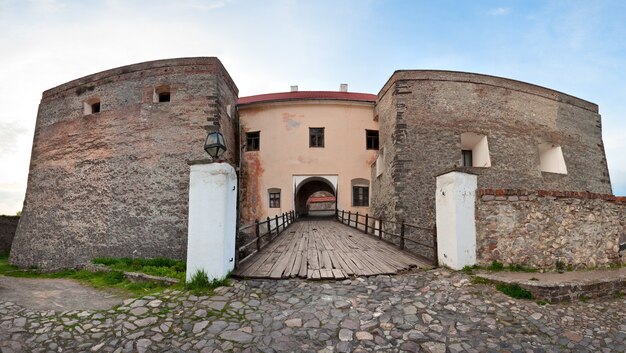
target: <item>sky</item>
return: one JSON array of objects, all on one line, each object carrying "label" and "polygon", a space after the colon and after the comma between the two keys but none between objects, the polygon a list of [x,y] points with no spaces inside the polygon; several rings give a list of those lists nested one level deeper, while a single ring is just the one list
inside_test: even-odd
[{"label": "sky", "polygon": [[292,85],[299,85],[300,90],[338,90],[340,83],[348,83],[350,91],[376,93],[396,69],[438,69],[474,72],[516,79],[557,90],[598,104],[602,118],[603,136],[613,190],[616,195],[626,195],[626,1],[609,1],[497,1],[301,0],[248,0],[157,0],[145,1],[0,0],[0,214],[14,214],[21,209],[26,188],[32,142],[38,106],[43,91],[74,79],[108,69],[145,61],[177,57],[218,56],[240,89],[240,96],[285,91]]}]

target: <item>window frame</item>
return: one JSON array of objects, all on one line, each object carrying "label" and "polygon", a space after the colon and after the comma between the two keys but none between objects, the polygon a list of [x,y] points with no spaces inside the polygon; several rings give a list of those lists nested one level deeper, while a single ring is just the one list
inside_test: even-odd
[{"label": "window frame", "polygon": [[[325,146],[325,128],[323,127],[309,127],[309,147],[312,148],[324,148]],[[315,144],[313,143],[314,141],[315,139]],[[321,130],[321,134],[319,133]]]},{"label": "window frame", "polygon": [[[473,167],[473,150],[462,149],[461,151],[462,153],[462,165],[465,167]],[[468,161],[469,163],[469,164],[467,163]]]},{"label": "window frame", "polygon": [[269,208],[281,208],[281,192],[279,191],[269,190],[268,192]]},{"label": "window frame", "polygon": [[[352,206],[357,207],[369,207],[369,186],[359,185],[353,185],[352,188]],[[360,193],[359,190],[363,191],[365,192]]]},{"label": "window frame", "polygon": [[[260,149],[260,131],[248,131],[250,132],[246,132],[246,151],[259,151]],[[256,148],[251,148],[250,146],[255,144],[253,142],[251,145],[250,141],[256,141]],[[256,137],[252,136],[249,135],[256,134]]]},{"label": "window frame", "polygon": [[[366,149],[369,150],[379,150],[380,145],[379,142],[379,130],[374,130],[366,129]],[[375,133],[375,136],[371,136],[372,133]],[[370,146],[370,140],[372,141],[371,145],[373,146]]]}]

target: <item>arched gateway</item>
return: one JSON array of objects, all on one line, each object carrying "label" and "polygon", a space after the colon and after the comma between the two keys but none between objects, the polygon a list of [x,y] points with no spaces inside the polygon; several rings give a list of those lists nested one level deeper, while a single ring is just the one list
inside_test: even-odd
[{"label": "arched gateway", "polygon": [[[337,176],[294,176],[294,208],[298,214],[302,215],[319,216],[329,216],[335,213],[336,208],[337,186]],[[328,199],[334,205],[329,209],[320,209],[314,210],[309,207],[310,198],[315,194],[321,192],[323,192],[331,194],[334,200]]]}]

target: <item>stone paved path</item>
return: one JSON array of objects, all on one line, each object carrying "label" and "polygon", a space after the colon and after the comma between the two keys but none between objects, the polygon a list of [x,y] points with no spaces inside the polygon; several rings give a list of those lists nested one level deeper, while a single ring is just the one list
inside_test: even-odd
[{"label": "stone paved path", "polygon": [[267,280],[235,281],[231,287],[219,288],[213,298],[197,297],[185,292],[167,291],[157,296],[126,300],[121,307],[103,311],[38,311],[24,308],[9,302],[0,302],[0,347],[2,352],[217,352],[225,351],[246,352],[366,352],[370,351],[449,352],[626,352],[626,298],[612,298],[566,304],[540,306],[532,301],[515,300],[505,296],[489,286],[472,284],[466,274],[438,270],[393,276],[381,276],[329,282],[315,282],[296,279],[279,281]]}]

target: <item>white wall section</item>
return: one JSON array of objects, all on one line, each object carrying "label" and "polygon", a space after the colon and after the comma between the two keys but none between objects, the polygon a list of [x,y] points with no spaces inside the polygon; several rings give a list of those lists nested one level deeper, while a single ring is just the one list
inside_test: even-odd
[{"label": "white wall section", "polygon": [[186,280],[189,281],[195,272],[202,269],[206,272],[210,280],[223,278],[234,269],[236,221],[237,178],[234,168],[226,163],[212,163],[191,165],[189,193],[189,209],[187,255],[187,267]]},{"label": "white wall section", "polygon": [[477,186],[477,175],[454,171],[437,177],[436,200],[436,216],[438,251],[439,264],[458,271],[465,266],[470,266],[476,264],[476,237],[475,214],[475,198]]}]

